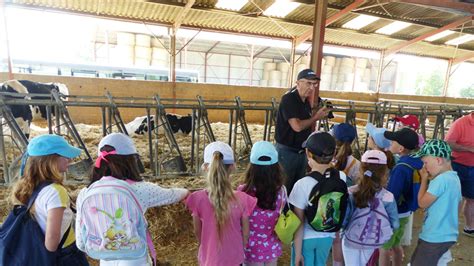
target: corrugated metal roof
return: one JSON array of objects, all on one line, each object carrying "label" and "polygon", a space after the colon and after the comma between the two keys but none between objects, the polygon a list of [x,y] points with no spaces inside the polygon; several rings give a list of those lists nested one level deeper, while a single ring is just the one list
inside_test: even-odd
[{"label": "corrugated metal roof", "polygon": [[[353,12],[347,14],[329,26],[326,30],[326,43],[380,50],[416,37],[463,17],[465,13],[432,7],[428,7],[397,2],[383,2],[375,0],[368,0]],[[311,29],[314,15],[314,4],[307,4],[315,1],[303,0],[298,0],[304,3],[283,19],[266,17],[261,15],[261,11],[272,4],[274,0],[253,0],[245,5],[239,12],[227,11],[214,9],[217,0],[196,0],[193,6],[186,15],[181,23],[182,27],[190,27],[242,33],[269,36],[287,39],[297,37]],[[11,0],[6,3],[24,6],[57,10],[116,18],[120,18],[171,25],[183,10],[187,0],[151,0],[147,1],[129,0]],[[433,43],[420,42],[404,49],[403,52],[446,58],[451,58],[456,48],[441,43],[456,36],[449,36]],[[383,18],[357,31],[340,28],[344,23],[358,16],[358,14],[370,14]],[[409,21],[415,24],[390,36],[385,36],[373,33],[378,29],[390,23],[395,20]],[[331,17],[346,6],[352,3],[352,0],[330,0],[327,16]],[[458,46],[457,55],[469,52],[462,49],[474,50],[474,41]],[[463,32],[474,33],[474,28],[466,27]]]}]

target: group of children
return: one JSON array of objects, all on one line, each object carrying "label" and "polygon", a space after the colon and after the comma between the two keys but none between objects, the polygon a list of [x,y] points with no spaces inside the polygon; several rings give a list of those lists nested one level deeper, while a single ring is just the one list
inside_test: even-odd
[{"label": "group of children", "polygon": [[[405,231],[410,226],[410,216],[419,207],[425,209],[425,218],[417,246],[411,260],[411,265],[436,265],[440,257],[456,242],[458,234],[458,205],[461,199],[459,178],[450,166],[451,150],[446,141],[430,140],[421,147],[418,134],[411,128],[402,128],[393,132],[368,124],[366,128],[368,135],[368,149],[358,161],[352,154],[351,144],[357,136],[354,126],[344,123],[334,126],[332,133],[318,132],[311,134],[303,145],[308,159],[309,174],[296,182],[292,190],[287,192],[284,183],[284,172],[278,161],[278,154],[272,143],[260,141],[253,145],[243,183],[234,191],[230,175],[235,166],[234,151],[224,142],[213,142],[205,147],[203,169],[207,178],[207,187],[193,193],[181,188],[166,189],[143,180],[140,176],[135,145],[128,136],[118,133],[109,134],[99,142],[98,157],[91,173],[90,184],[79,193],[75,206],[77,211],[75,221],[73,217],[74,208],[63,184],[62,176],[72,158],[79,156],[80,150],[71,146],[61,136],[45,135],[34,138],[28,146],[26,166],[23,176],[14,186],[11,198],[15,204],[26,204],[33,193],[45,181],[52,182],[40,190],[32,211],[45,235],[45,247],[52,252],[57,252],[58,265],[88,265],[83,251],[92,257],[101,259],[100,265],[152,265],[155,254],[143,215],[148,208],[183,201],[191,213],[196,237],[199,243],[198,259],[199,265],[275,265],[282,254],[282,244],[273,230],[283,208],[289,201],[293,211],[302,222],[294,234],[291,256],[291,265],[326,265],[331,248],[335,265],[374,265],[379,255],[379,265],[401,265],[403,254],[401,243]],[[334,192],[333,188],[341,186],[342,181],[344,192]],[[315,209],[316,215],[310,217],[307,211]]]}]

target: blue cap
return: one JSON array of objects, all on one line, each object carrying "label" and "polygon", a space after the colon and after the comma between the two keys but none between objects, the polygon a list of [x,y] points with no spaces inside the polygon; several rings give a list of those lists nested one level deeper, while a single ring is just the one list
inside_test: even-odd
[{"label": "blue cap", "polygon": [[355,127],[347,123],[340,123],[342,124],[338,124],[333,127],[333,134],[336,140],[343,142],[351,142],[355,139],[356,135],[356,131]]},{"label": "blue cap", "polygon": [[390,140],[389,140],[384,137],[384,132],[388,129],[382,128],[376,128],[373,124],[369,123],[366,126],[366,130],[369,135],[374,141],[376,145],[380,148],[384,149],[388,149],[389,148],[391,144]]},{"label": "blue cap", "polygon": [[[265,141],[259,141],[254,144],[251,150],[250,158],[250,162],[253,164],[260,165],[272,165],[276,163],[278,163],[278,153],[273,144],[269,142]],[[262,157],[264,156],[269,158],[269,160],[264,160]]]},{"label": "blue cap", "polygon": [[43,156],[48,155],[57,154],[63,157],[70,158],[74,158],[80,155],[82,151],[81,149],[72,146],[62,137],[57,135],[51,134],[44,134],[46,135],[41,135],[34,138],[28,143],[27,150],[28,156]]}]

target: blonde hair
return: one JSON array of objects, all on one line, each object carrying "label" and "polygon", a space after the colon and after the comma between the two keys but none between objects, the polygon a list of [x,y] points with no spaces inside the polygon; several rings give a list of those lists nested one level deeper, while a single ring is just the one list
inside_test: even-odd
[{"label": "blonde hair", "polygon": [[34,190],[39,184],[45,181],[50,181],[54,183],[58,183],[62,185],[63,177],[59,170],[57,161],[60,155],[52,154],[54,155],[39,156],[29,157],[27,161],[23,175],[13,186],[9,201],[13,204],[21,204],[26,205]]},{"label": "blonde hair", "polygon": [[217,227],[219,238],[221,238],[222,232],[227,222],[230,215],[230,202],[236,199],[229,178],[229,169],[231,165],[225,165],[223,162],[223,154],[217,151],[213,153],[213,158],[209,166],[207,177],[208,185],[208,193],[209,199],[214,209]]}]

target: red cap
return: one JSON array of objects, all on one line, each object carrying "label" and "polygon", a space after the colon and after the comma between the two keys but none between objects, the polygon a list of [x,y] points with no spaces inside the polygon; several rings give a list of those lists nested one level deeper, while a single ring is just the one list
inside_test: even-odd
[{"label": "red cap", "polygon": [[398,116],[393,119],[396,121],[398,121],[407,126],[409,126],[415,130],[418,130],[420,123],[416,115],[403,115],[405,116],[401,117]]}]

